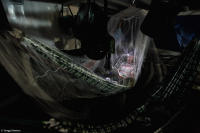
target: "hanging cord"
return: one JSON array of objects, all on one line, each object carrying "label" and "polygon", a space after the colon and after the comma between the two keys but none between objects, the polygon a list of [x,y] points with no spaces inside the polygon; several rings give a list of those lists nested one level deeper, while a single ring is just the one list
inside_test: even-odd
[{"label": "hanging cord", "polygon": [[61,7],[60,15],[63,16],[64,12],[63,14],[64,10],[64,4],[62,2]]},{"label": "hanging cord", "polygon": [[134,5],[136,0],[131,0],[131,4],[129,5],[133,6]]},{"label": "hanging cord", "polygon": [[70,13],[74,19],[74,17],[73,13],[69,5],[67,6],[70,12]]},{"label": "hanging cord", "polygon": [[91,0],[88,0],[89,9],[88,10],[88,21],[89,21],[91,10]]},{"label": "hanging cord", "polygon": [[[112,69],[111,68],[111,61],[110,63],[111,58],[111,54],[110,49],[106,56],[106,62],[104,67],[108,70]],[[106,16],[107,18],[108,16],[108,1],[106,0],[104,0],[104,12]],[[109,43],[109,45],[110,45],[110,44]]]}]

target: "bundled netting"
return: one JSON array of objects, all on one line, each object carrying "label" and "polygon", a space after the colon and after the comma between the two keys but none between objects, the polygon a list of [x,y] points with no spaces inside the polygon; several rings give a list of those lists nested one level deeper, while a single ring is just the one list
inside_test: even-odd
[{"label": "bundled netting", "polygon": [[[155,129],[166,122],[174,114],[182,107],[182,101],[186,93],[187,89],[191,84],[197,74],[196,70],[199,64],[199,43],[194,43],[188,50],[176,72],[172,76],[171,80],[157,89],[143,105],[132,108],[121,118],[115,118],[118,120],[113,120],[107,121],[102,124],[90,123],[85,124],[82,120],[90,120],[93,109],[99,105],[104,108],[96,114],[101,114],[104,109],[107,114],[104,104],[109,105],[111,110],[112,104],[121,103],[116,106],[122,108],[126,100],[133,95],[123,95],[122,93],[132,89],[133,90],[139,78],[148,47],[152,48],[155,55],[157,51],[153,46],[149,46],[152,42],[150,38],[141,33],[140,26],[146,14],[146,11],[132,7],[117,14],[111,17],[108,23],[108,31],[115,41],[112,46],[111,63],[110,61],[111,69],[105,69],[106,59],[98,60],[93,60],[85,56],[72,56],[64,53],[56,47],[53,41],[54,37],[62,36],[58,31],[55,23],[51,23],[51,21],[56,22],[56,10],[53,9],[60,6],[41,4],[39,6],[45,6],[47,10],[51,10],[51,14],[49,17],[45,14],[38,14],[38,7],[32,5],[31,10],[37,12],[32,17],[28,16],[29,10],[21,5],[15,5],[13,3],[8,4],[7,12],[11,25],[22,28],[25,34],[19,33],[19,31],[15,32],[3,33],[0,37],[0,62],[21,87],[25,93],[32,97],[40,103],[47,113],[58,119],[65,119],[60,123],[54,119],[49,122],[44,122],[44,124],[62,132],[112,132],[116,131],[120,129],[129,127],[139,122],[143,127],[147,127],[151,126],[151,120],[157,121],[156,117],[160,114],[155,111],[161,108],[161,112],[166,112],[169,114],[164,121],[154,128]],[[46,20],[41,23],[37,23],[36,19],[30,17],[41,19],[44,15]],[[107,97],[116,96],[118,100],[113,100],[113,97],[108,100]],[[174,102],[172,106],[167,106],[170,102]],[[66,47],[71,47],[67,40]],[[25,25],[21,24],[23,20],[31,20],[29,21],[24,21]],[[151,112],[156,112],[153,116]],[[43,26],[44,31],[40,29]],[[26,2],[23,4],[31,4]],[[41,16],[37,18],[37,14]],[[151,76],[151,73],[146,74]],[[158,61],[156,56],[155,60]],[[106,104],[108,101],[111,103]],[[52,33],[50,36],[48,33]],[[99,100],[99,102],[94,102]]]},{"label": "bundled netting", "polygon": [[[118,129],[125,128],[129,128],[131,126],[132,131],[137,131],[137,127],[135,125],[143,127],[140,131],[149,132],[160,133],[172,131],[177,118],[178,120],[186,108],[187,104],[186,100],[187,100],[191,97],[188,97],[188,92],[192,87],[193,82],[198,73],[199,69],[200,44],[199,41],[193,41],[185,50],[182,57],[179,58],[180,65],[176,68],[176,72],[172,73],[169,80],[163,84],[160,88],[153,92],[151,96],[145,103],[145,104],[132,111],[131,111],[129,115],[125,116],[121,119],[119,121],[109,122],[103,125],[87,124],[80,123],[76,124],[70,121],[66,121],[59,123],[54,118],[44,123],[44,125],[48,127],[53,130],[56,130],[56,127],[58,127],[58,131],[62,132],[67,130],[73,133],[75,130],[81,132],[106,132],[104,133],[110,132],[114,132]],[[74,124],[74,126],[69,126]],[[155,122],[159,121],[159,123]],[[59,125],[61,125],[59,129]]]},{"label": "bundled netting", "polygon": [[[59,6],[57,5],[41,3],[40,7],[34,6],[38,4],[28,1],[23,3],[23,5],[16,5],[10,2],[4,2],[4,6],[9,8],[6,11],[11,25],[25,31],[23,35],[17,37],[16,33],[5,34],[6,38],[1,38],[1,61],[13,77],[22,88],[24,92],[37,100],[41,103],[48,113],[58,118],[86,119],[90,115],[88,112],[89,108],[87,102],[82,102],[83,98],[92,101],[92,99],[97,98],[107,97],[122,93],[128,90],[133,89],[139,76],[147,48],[151,39],[141,33],[139,28],[146,14],[145,10],[136,9],[132,7],[110,18],[108,25],[108,31],[115,40],[114,50],[111,56],[111,69],[108,70],[104,68],[107,59],[93,60],[85,56],[72,56],[62,52],[61,50],[56,47],[53,39],[59,36],[63,37],[56,28],[57,13]],[[120,18],[115,25],[113,23],[116,18]],[[32,3],[32,9],[31,11],[26,7],[29,7]],[[49,18],[46,14],[46,10],[50,13]],[[41,8],[41,14],[38,13],[38,8]],[[39,21],[43,15],[45,20]],[[117,31],[121,31],[116,38]],[[48,25],[44,25],[43,22],[48,22]],[[65,45],[69,46],[70,44],[66,43]],[[15,37],[10,37],[10,34]],[[30,19],[29,23],[26,22]],[[53,33],[50,35],[47,33]]]}]

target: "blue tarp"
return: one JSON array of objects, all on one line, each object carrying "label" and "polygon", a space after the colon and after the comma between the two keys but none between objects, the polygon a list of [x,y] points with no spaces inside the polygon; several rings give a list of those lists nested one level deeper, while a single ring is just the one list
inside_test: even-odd
[{"label": "blue tarp", "polygon": [[192,40],[192,39],[196,38],[200,38],[200,16],[198,15],[193,15],[189,16],[178,16],[176,22],[175,28],[177,35],[177,39],[181,47],[186,47],[188,43],[189,44]]}]

